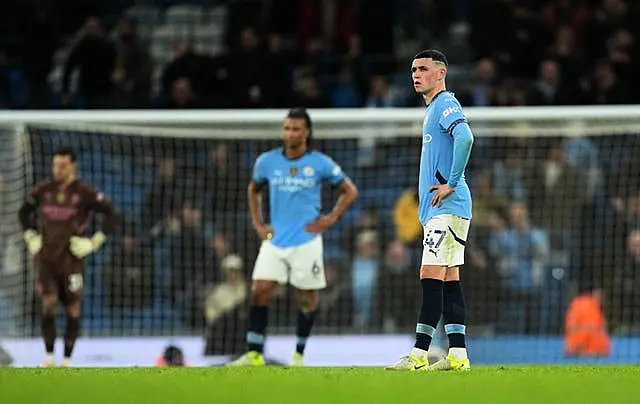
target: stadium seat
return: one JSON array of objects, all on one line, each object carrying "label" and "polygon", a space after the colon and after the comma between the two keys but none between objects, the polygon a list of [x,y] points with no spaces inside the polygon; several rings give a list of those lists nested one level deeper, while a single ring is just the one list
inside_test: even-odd
[{"label": "stadium seat", "polygon": [[191,26],[199,24],[202,22],[203,10],[201,7],[190,5],[175,5],[168,8],[165,13],[165,24],[172,25]]},{"label": "stadium seat", "polygon": [[211,25],[199,25],[194,27],[193,32],[193,43],[196,51],[203,54],[214,55],[221,53],[223,48],[222,45],[223,32],[221,26]]},{"label": "stadium seat", "polygon": [[154,6],[150,5],[134,5],[127,10],[125,14],[135,19],[138,24],[138,28],[145,26],[154,26],[160,24],[162,20],[162,15],[160,9]]},{"label": "stadium seat", "polygon": [[215,6],[207,9],[204,13],[206,23],[217,26],[221,27],[222,30],[226,27],[227,13],[227,8],[224,6]]}]

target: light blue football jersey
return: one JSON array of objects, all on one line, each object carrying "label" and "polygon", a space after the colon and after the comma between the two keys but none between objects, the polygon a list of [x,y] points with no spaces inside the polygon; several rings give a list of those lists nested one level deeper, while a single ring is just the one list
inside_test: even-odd
[{"label": "light blue football jersey", "polygon": [[290,159],[285,156],[283,148],[279,148],[263,153],[257,158],[253,170],[253,181],[259,184],[268,184],[270,197],[270,223],[274,230],[274,234],[271,240],[272,244],[279,247],[292,247],[306,243],[316,237],[317,233],[310,233],[305,230],[305,225],[319,217],[321,206],[321,192],[322,182],[326,180],[333,185],[338,185],[345,179],[345,175],[340,167],[329,156],[317,151],[309,151],[297,159]]},{"label": "light blue football jersey", "polygon": [[[458,101],[452,93],[447,91],[443,91],[436,95],[426,109],[422,134],[422,147],[419,178],[419,220],[424,226],[432,216],[443,214],[451,214],[471,220],[472,210],[472,203],[471,194],[463,172],[454,192],[443,200],[441,207],[432,206],[431,201],[435,191],[429,192],[430,186],[448,183],[454,159],[453,145],[454,145],[453,129],[458,123],[466,122],[466,118]],[[455,157],[467,159],[468,155]]]}]

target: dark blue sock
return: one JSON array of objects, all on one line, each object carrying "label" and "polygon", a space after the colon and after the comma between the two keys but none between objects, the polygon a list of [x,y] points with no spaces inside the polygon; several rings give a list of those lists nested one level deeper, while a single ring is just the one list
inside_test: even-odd
[{"label": "dark blue sock", "polygon": [[263,354],[265,335],[265,331],[267,326],[268,314],[268,306],[251,306],[249,316],[249,326],[247,334],[247,347],[249,351],[255,351]]},{"label": "dark blue sock", "polygon": [[466,326],[466,303],[464,297],[462,286],[460,281],[449,281],[444,283],[443,294],[443,318],[445,331],[448,337],[450,348],[466,348],[465,338]]},{"label": "dark blue sock", "polygon": [[307,313],[301,311],[298,313],[297,326],[297,339],[296,350],[299,354],[303,354],[306,346],[307,341],[311,333],[311,331],[317,312],[317,310]]},{"label": "dark blue sock", "polygon": [[421,279],[422,291],[422,303],[416,328],[416,341],[414,347],[427,351],[430,344],[436,328],[442,314],[443,304],[443,281],[435,279],[428,279]]}]

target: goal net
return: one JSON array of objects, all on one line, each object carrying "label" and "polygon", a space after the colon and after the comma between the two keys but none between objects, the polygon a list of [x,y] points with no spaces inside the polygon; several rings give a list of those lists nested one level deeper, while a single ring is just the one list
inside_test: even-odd
[{"label": "goal net", "polygon": [[[202,336],[207,355],[234,355],[243,351],[251,273],[260,243],[251,226],[245,192],[257,154],[280,145],[280,126],[286,111],[196,111],[16,112],[0,114],[0,339],[39,337],[40,304],[34,290],[34,269],[22,241],[18,218],[19,207],[32,186],[50,174],[52,153],[60,146],[72,146],[77,151],[80,177],[99,188],[114,201],[121,218],[117,231],[101,251],[88,258],[83,305],[83,337]],[[640,361],[640,107],[466,109],[476,139],[466,176],[473,194],[474,212],[462,275],[468,303],[468,332],[475,363],[543,362],[562,363],[568,353],[603,356],[609,360]],[[377,338],[395,342],[393,356],[410,347],[420,296],[417,276],[422,245],[422,229],[417,220],[416,192],[421,145],[422,110],[414,109],[312,110],[314,147],[332,156],[361,190],[355,206],[324,235],[326,270],[329,286],[321,295],[321,308],[313,335],[343,337],[330,340],[336,350],[347,339],[365,344]],[[268,336],[294,336],[297,298],[289,287],[280,288],[270,305]],[[596,301],[601,301],[605,335],[578,331],[599,326]],[[323,193],[323,210],[331,210],[338,193],[327,186]],[[446,337],[440,335],[435,343],[446,349]],[[610,356],[601,341],[610,342]]]}]

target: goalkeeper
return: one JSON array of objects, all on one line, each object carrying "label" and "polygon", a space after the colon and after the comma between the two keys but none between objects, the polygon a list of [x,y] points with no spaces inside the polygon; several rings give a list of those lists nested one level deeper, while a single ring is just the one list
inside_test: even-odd
[{"label": "goalkeeper", "polygon": [[[37,272],[36,290],[41,297],[42,305],[41,329],[46,351],[44,367],[54,366],[54,347],[56,336],[56,314],[59,301],[65,306],[66,318],[66,331],[64,337],[64,353],[63,366],[69,366],[71,357],[79,332],[84,269],[86,256],[98,250],[113,230],[116,217],[114,206],[102,194],[76,176],[77,171],[76,156],[73,150],[66,148],[55,152],[53,159],[53,178],[46,180],[35,187],[26,199],[19,212],[19,219],[24,231],[24,236],[30,255],[34,256]],[[105,214],[103,229],[90,238],[83,237],[88,222],[93,212]],[[39,210],[39,225],[35,226],[31,215]]]}]

